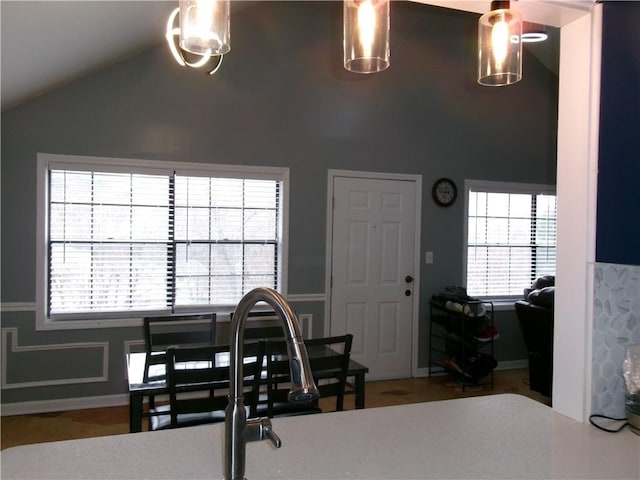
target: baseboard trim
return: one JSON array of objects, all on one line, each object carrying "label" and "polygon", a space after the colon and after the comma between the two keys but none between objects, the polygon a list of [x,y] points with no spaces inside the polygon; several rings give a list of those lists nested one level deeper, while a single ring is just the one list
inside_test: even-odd
[{"label": "baseboard trim", "polygon": [[126,394],[116,394],[118,395],[98,396],[84,397],[80,398],[58,399],[38,401],[32,401],[9,403],[3,403],[0,410],[0,416],[8,416],[32,414],[97,408],[111,407],[128,405],[130,397]]},{"label": "baseboard trim", "polygon": [[[510,370],[517,369],[528,368],[528,359],[519,360],[507,361],[499,362],[495,370]],[[429,377],[429,368],[418,368],[415,374],[415,378],[424,377]],[[438,368],[431,372],[432,376],[440,376],[446,374],[443,368]]]}]

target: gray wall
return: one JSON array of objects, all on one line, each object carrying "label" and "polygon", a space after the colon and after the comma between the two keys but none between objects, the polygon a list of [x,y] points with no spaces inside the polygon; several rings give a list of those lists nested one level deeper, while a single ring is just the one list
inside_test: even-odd
[{"label": "gray wall", "polygon": [[[430,200],[431,185],[438,177],[449,176],[463,189],[464,178],[555,184],[557,117],[557,77],[525,50],[524,80],[510,87],[488,88],[475,84],[477,15],[403,2],[392,3],[391,68],[372,76],[351,75],[342,68],[342,2],[260,2],[232,16],[232,50],[214,78],[180,68],[171,57],[159,31],[157,47],[2,113],[2,303],[35,302],[36,160],[37,152],[226,164],[286,166],[291,169],[289,292],[293,294],[324,294],[327,169],[338,169],[417,174],[423,176],[422,249],[435,252],[435,263],[421,268],[420,367],[426,367],[428,299],[446,285],[462,283],[463,198],[445,210]],[[3,313],[2,328],[16,327],[19,346],[96,342],[108,344],[108,380],[82,384],[4,390],[2,403],[124,393],[124,342],[143,339],[141,328],[35,332],[34,311]],[[2,345],[7,356],[7,382],[14,383],[31,379],[62,378],[57,364],[24,351],[16,352]],[[499,312],[495,318],[502,337],[495,345],[498,361],[524,360],[526,353],[514,312]],[[93,377],[101,367],[91,351],[58,352],[57,363],[70,358],[73,375]],[[300,302],[295,307],[299,313],[313,313],[316,332],[325,310],[324,304]]]}]

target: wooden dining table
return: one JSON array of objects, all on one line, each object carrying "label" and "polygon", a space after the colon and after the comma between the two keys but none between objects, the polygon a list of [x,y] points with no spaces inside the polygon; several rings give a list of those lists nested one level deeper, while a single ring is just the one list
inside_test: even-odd
[{"label": "wooden dining table", "polygon": [[[168,394],[168,390],[165,373],[164,352],[154,352],[151,356],[143,352],[126,354],[127,375],[130,413],[129,411],[130,433],[141,432],[144,413],[144,396]],[[355,409],[363,409],[365,405],[365,376],[369,368],[353,360],[350,360],[347,375],[347,389],[344,394],[353,394],[355,398]],[[309,356],[322,355],[322,353],[309,348]]]}]

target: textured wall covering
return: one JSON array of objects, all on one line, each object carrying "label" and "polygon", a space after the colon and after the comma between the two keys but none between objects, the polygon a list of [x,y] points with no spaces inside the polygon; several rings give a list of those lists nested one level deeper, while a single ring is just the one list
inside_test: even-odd
[{"label": "textured wall covering", "polygon": [[593,351],[592,413],[624,418],[624,384],[621,368],[626,344],[640,343],[640,267],[601,263],[595,265]]}]

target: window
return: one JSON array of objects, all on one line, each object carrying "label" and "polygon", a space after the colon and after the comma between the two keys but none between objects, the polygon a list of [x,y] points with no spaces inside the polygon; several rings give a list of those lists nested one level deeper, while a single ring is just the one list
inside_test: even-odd
[{"label": "window", "polygon": [[46,211],[43,230],[46,248],[43,272],[46,279],[44,308],[47,318],[55,319],[131,317],[131,313],[163,312],[206,307],[235,306],[244,294],[255,287],[264,286],[282,291],[284,246],[283,241],[285,179],[289,177],[286,169],[276,169],[185,164],[167,165],[161,162],[90,159],[43,155],[41,169],[45,184],[44,207]]},{"label": "window", "polygon": [[505,298],[521,297],[524,288],[530,286],[534,279],[542,275],[555,275],[556,253],[556,198],[554,187],[524,184],[512,184],[492,182],[466,181],[467,203],[466,248],[466,278],[467,294],[477,297]]}]

